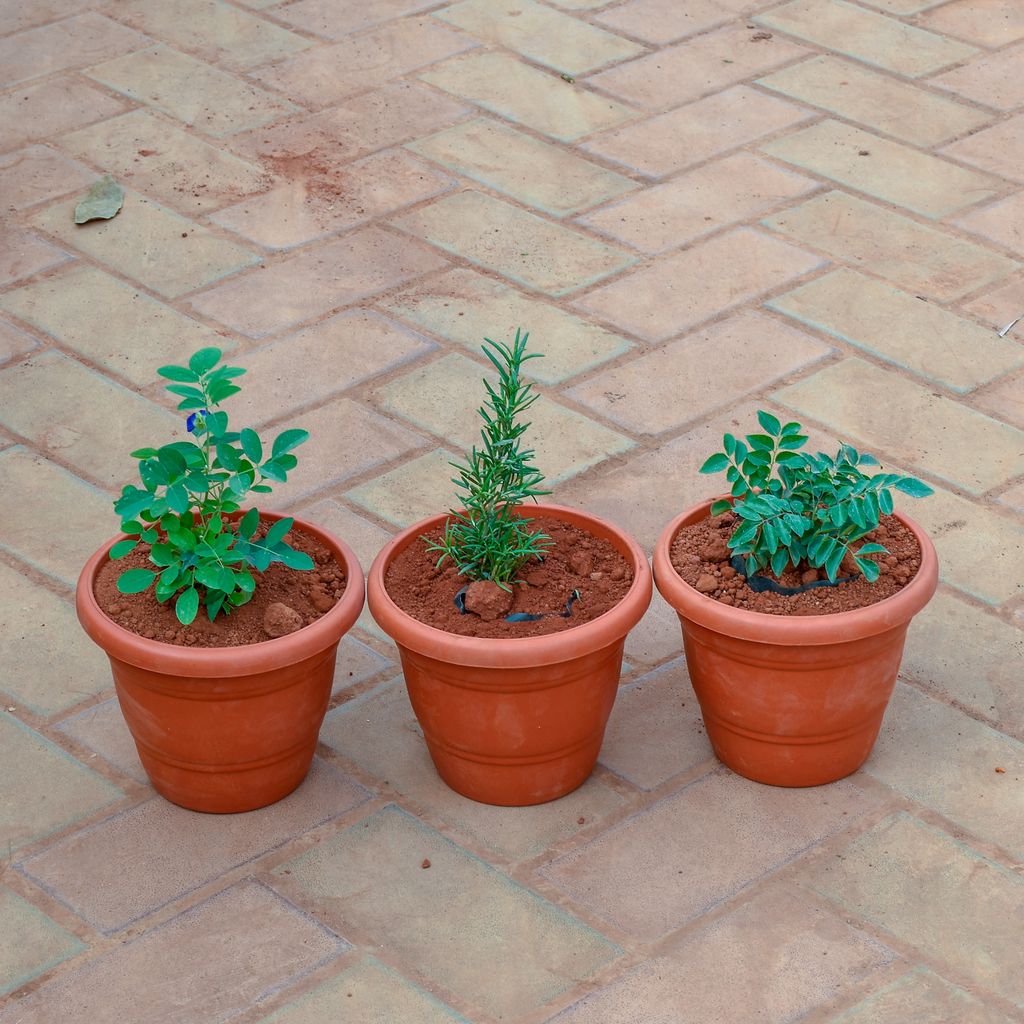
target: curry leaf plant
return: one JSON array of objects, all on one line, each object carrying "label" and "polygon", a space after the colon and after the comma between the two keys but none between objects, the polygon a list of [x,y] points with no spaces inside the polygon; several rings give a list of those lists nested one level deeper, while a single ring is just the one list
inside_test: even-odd
[{"label": "curry leaf plant", "polygon": [[710,456],[701,468],[702,474],[725,471],[732,497],[712,503],[712,516],[732,509],[741,520],[727,543],[734,554],[742,556],[748,577],[769,567],[778,577],[788,565],[822,568],[833,583],[847,553],[870,583],[879,577],[880,567],[866,555],[887,553],[883,544],[859,542],[879,525],[880,515],[893,513],[892,488],[916,498],[933,493],[931,488],[915,478],[889,473],[866,474],[862,467],[879,467],[878,460],[843,443],[835,456],[799,452],[808,440],[798,422],[782,423],[774,416],[761,410],[757,415],[763,433],[745,435],[745,441],[726,433],[723,438],[724,451]]},{"label": "curry leaf plant", "polygon": [[225,613],[250,601],[257,584],[250,569],[262,574],[274,561],[301,571],[315,567],[309,555],[294,549],[284,540],[294,520],[285,517],[272,524],[263,538],[256,538],[260,512],[253,507],[240,517],[231,518],[249,492],[266,493],[272,489],[265,481],[284,482],[298,461],[291,452],[309,437],[304,429],[288,429],[278,435],[268,451],[254,430],[229,431],[228,415],[217,407],[241,388],[231,382],[246,370],[220,363],[222,351],[211,347],[197,351],[185,366],[166,365],[157,372],[171,382],[166,389],[182,399],[177,408],[188,413],[186,430],[194,439],[134,451],[142,486],[127,485],[114,505],[127,539],[112,546],[111,559],[123,558],[142,541],[150,545],[149,558],[156,569],[132,568],[121,574],[116,585],[123,594],[141,593],[154,585],[156,599],[162,603],[174,598],[177,618],[186,626],[193,622],[202,602],[212,622],[222,609]]},{"label": "curry leaf plant", "polygon": [[531,521],[517,514],[517,509],[523,502],[551,492],[540,488],[544,476],[531,465],[535,452],[522,446],[522,437],[530,425],[518,419],[538,399],[530,384],[521,380],[521,367],[527,360],[539,357],[542,353],[525,353],[529,334],[517,329],[512,345],[485,339],[482,351],[498,372],[498,384],[483,381],[488,397],[478,411],[483,420],[482,447],[473,446],[465,465],[451,463],[460,475],[452,480],[463,493],[463,510],[451,510],[441,541],[428,543],[428,550],[440,553],[438,567],[450,558],[460,574],[474,581],[489,580],[508,590],[524,563],[543,555],[550,540],[543,534],[530,532]]}]

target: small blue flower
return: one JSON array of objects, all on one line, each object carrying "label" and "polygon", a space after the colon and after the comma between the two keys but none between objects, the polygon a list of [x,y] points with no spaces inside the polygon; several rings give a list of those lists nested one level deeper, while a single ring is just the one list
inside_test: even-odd
[{"label": "small blue flower", "polygon": [[192,413],[187,417],[186,424],[187,432],[191,433],[194,432],[195,424],[198,416],[201,415],[205,416],[208,415],[208,410],[204,408]]}]

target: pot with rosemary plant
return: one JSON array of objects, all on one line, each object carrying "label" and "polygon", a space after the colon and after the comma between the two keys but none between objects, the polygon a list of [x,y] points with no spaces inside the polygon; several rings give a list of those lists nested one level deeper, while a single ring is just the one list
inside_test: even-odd
[{"label": "pot with rosemary plant", "polygon": [[524,363],[540,354],[526,352],[527,335],[518,331],[511,345],[485,339],[483,351],[497,373],[496,384],[485,380],[482,441],[456,469],[463,507],[422,521],[399,534],[375,559],[368,578],[368,603],[377,622],[398,644],[410,698],[438,773],[455,791],[484,803],[521,806],[554,800],[581,785],[593,771],[617,689],[626,634],[640,620],[650,601],[653,586],[646,557],[635,541],[617,527],[584,512],[535,501],[548,493],[523,438],[529,426],[519,419],[538,397],[520,374]]},{"label": "pot with rosemary plant", "polygon": [[302,429],[283,430],[267,450],[255,430],[231,431],[221,403],[241,389],[233,381],[246,371],[222,364],[218,348],[198,350],[185,366],[165,366],[158,371],[181,401],[189,438],[135,451],[142,486],[127,485],[114,505],[123,533],[98,549],[81,572],[76,597],[78,616],[87,633],[109,656],[118,698],[144,767],[157,791],[173,802],[201,812],[239,812],[271,804],[296,788],[307,775],[331,691],[338,643],[361,611],[364,593],[362,570],[348,546],[312,523],[244,507],[249,493],[266,494],[272,482],[284,482],[298,461],[292,453],[309,435]]},{"label": "pot with rosemary plant", "polygon": [[800,452],[807,440],[799,423],[783,423],[763,410],[757,414],[763,432],[740,439],[726,433],[723,451],[708,457],[700,472],[725,472],[731,496],[704,502],[675,518],[662,533],[655,550],[654,569],[658,589],[679,614],[688,669],[715,752],[731,769],[753,780],[783,786],[812,786],[834,781],[855,771],[869,756],[895,683],[909,622],[929,601],[937,586],[937,561],[933,545],[921,527],[894,507],[892,490],[920,498],[932,492],[922,481],[892,473],[866,473],[878,460],[843,443],[835,456]]}]

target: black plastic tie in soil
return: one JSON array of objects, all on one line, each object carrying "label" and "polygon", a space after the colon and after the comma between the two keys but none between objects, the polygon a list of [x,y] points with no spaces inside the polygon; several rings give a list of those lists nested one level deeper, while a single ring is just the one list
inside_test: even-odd
[{"label": "black plastic tie in soil", "polygon": [[[542,613],[514,613],[505,617],[506,622],[528,622],[537,621],[549,616],[557,616],[567,618],[571,617],[573,605],[582,598],[579,590],[573,590],[562,611]],[[465,596],[469,585],[466,585],[457,592],[454,598],[454,603],[459,610],[461,614],[470,614],[465,607]]]},{"label": "black plastic tie in soil", "polygon": [[741,556],[733,556],[731,563],[734,570],[746,579],[747,586],[756,593],[768,591],[785,596],[794,596],[814,588],[835,586],[842,583],[853,581],[857,577],[850,577],[838,578],[834,581],[827,580],[820,580],[804,584],[798,587],[787,587],[770,578],[758,575],[747,576],[745,569],[745,559]]}]

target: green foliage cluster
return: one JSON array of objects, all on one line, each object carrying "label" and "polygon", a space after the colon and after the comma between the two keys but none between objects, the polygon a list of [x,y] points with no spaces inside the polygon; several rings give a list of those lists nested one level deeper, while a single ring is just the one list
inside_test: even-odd
[{"label": "green foliage cluster", "polygon": [[440,553],[438,567],[450,558],[460,574],[474,581],[491,580],[507,590],[525,563],[544,554],[550,540],[543,534],[530,532],[531,521],[515,513],[523,502],[551,492],[541,489],[543,475],[531,465],[535,452],[522,446],[522,437],[530,425],[518,419],[537,399],[530,383],[521,380],[521,366],[529,359],[540,357],[540,353],[526,353],[528,333],[517,330],[512,345],[485,339],[482,351],[498,372],[497,386],[484,379],[488,397],[479,412],[484,422],[481,432],[482,447],[472,447],[466,464],[451,463],[459,475],[452,480],[463,493],[463,510],[452,510],[440,542],[428,542],[429,550]]},{"label": "green foliage cluster", "polygon": [[769,568],[778,576],[788,565],[824,568],[829,580],[835,581],[843,558],[850,552],[868,582],[877,580],[880,567],[866,555],[886,553],[886,548],[878,543],[857,544],[879,525],[880,515],[893,513],[892,488],[916,498],[932,494],[932,489],[918,479],[889,473],[866,474],[862,468],[879,466],[878,460],[843,443],[835,457],[799,452],[808,440],[798,422],[782,423],[774,416],[761,410],[757,416],[763,433],[745,435],[745,441],[726,433],[723,438],[724,451],[710,456],[701,468],[702,474],[725,471],[732,497],[712,504],[712,516],[733,509],[741,521],[727,543],[733,553],[744,557],[747,576]]},{"label": "green foliage cluster", "polygon": [[311,557],[294,549],[284,540],[294,521],[286,517],[274,523],[263,538],[256,538],[260,512],[252,507],[240,518],[230,518],[250,492],[267,493],[272,489],[265,481],[284,482],[298,461],[291,452],[308,438],[307,431],[289,428],[276,437],[268,454],[255,430],[229,431],[228,415],[217,407],[241,388],[231,382],[246,370],[220,363],[222,350],[210,347],[194,353],[187,366],[164,366],[157,372],[171,382],[166,389],[182,399],[177,409],[191,412],[186,425],[195,440],[182,440],[160,447],[134,450],[142,486],[127,485],[114,505],[127,539],[113,545],[111,559],[123,558],[141,542],[151,544],[149,559],[157,569],[133,568],[121,574],[117,586],[122,593],[139,593],[154,585],[156,598],[162,603],[174,598],[177,618],[186,626],[194,621],[202,600],[210,620],[250,601],[257,585],[250,569],[262,574],[274,561],[302,571],[315,567]]}]

